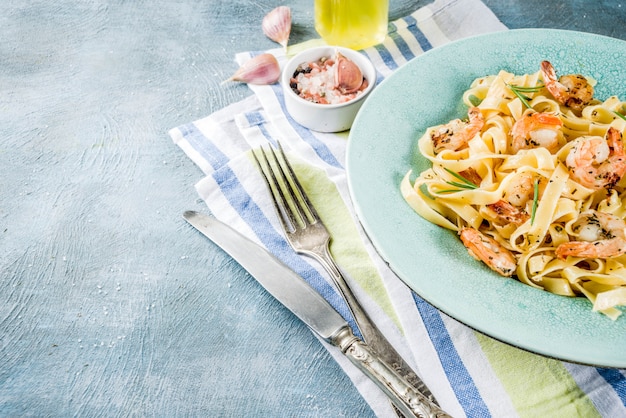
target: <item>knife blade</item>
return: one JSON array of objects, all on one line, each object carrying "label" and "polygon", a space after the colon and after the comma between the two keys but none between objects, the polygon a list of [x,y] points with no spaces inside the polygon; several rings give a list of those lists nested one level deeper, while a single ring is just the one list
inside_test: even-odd
[{"label": "knife blade", "polygon": [[273,296],[323,339],[340,348],[350,361],[370,378],[390,399],[397,408],[407,417],[450,417],[441,408],[416,389],[390,365],[385,362],[366,344],[354,335],[346,320],[317,292],[301,277],[264,248],[250,240],[216,218],[193,211],[186,211],[183,215],[184,219],[231,256],[245,269]]}]

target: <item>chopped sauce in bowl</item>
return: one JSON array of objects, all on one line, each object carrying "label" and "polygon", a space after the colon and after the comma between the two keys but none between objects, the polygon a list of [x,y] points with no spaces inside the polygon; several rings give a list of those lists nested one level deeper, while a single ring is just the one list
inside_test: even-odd
[{"label": "chopped sauce in bowl", "polygon": [[294,56],[283,66],[281,80],[285,110],[294,121],[309,129],[321,132],[341,132],[350,128],[361,106],[376,85],[376,69],[367,56],[359,52],[338,46],[319,46],[302,51]]},{"label": "chopped sauce in bowl", "polygon": [[[296,68],[290,81],[290,87],[298,96],[313,103],[326,104],[335,104],[347,102],[361,95],[368,85],[368,81],[362,75],[359,70],[360,79],[355,90],[350,88],[347,92],[342,86],[341,80],[343,72],[339,60],[333,57],[322,57],[315,61],[301,64]],[[351,73],[348,77],[355,77]],[[354,65],[350,60],[350,65]],[[342,59],[347,60],[344,56]]]}]

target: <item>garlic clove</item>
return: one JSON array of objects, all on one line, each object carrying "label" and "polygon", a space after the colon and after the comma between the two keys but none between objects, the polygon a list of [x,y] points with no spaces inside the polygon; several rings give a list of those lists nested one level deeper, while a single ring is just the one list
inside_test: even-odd
[{"label": "garlic clove", "polygon": [[358,91],[364,83],[364,79],[360,67],[337,51],[336,61],[335,82],[335,87],[343,94],[349,94]]},{"label": "garlic clove", "polygon": [[227,81],[235,81],[253,84],[263,85],[276,83],[280,76],[280,66],[275,56],[269,53],[265,53],[252,58],[244,63]]},{"label": "garlic clove", "polygon": [[291,17],[291,11],[289,7],[285,6],[278,6],[267,14],[262,21],[262,28],[265,35],[272,40],[286,48],[288,43],[292,24]]}]

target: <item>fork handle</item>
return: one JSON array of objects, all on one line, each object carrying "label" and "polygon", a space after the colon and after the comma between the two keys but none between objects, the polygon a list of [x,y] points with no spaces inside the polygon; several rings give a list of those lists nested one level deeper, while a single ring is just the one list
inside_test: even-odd
[{"label": "fork handle", "polygon": [[352,291],[345,278],[345,276],[335,262],[330,253],[328,243],[308,254],[318,260],[331,276],[347,304],[350,310],[353,315],[364,340],[378,355],[385,363],[389,365],[411,385],[415,389],[425,396],[433,404],[437,405],[437,401],[424,383],[383,335],[364,310]]},{"label": "fork handle", "polygon": [[452,418],[446,412],[414,388],[401,376],[396,373],[390,365],[383,361],[377,353],[353,334],[350,328],[346,326],[330,338],[330,342],[341,349],[351,362],[361,370],[383,390],[391,400],[394,406],[407,418]]}]

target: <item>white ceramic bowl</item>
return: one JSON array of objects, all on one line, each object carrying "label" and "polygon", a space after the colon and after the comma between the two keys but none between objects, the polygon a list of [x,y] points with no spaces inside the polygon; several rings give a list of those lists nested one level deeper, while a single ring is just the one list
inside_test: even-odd
[{"label": "white ceramic bowl", "polygon": [[[287,110],[294,120],[305,127],[320,132],[338,132],[350,129],[358,111],[365,100],[376,84],[376,70],[372,63],[362,54],[350,49],[334,46],[323,46],[309,49],[297,54],[289,60],[283,69],[281,80]],[[315,61],[323,57],[334,57],[337,51],[358,65],[368,83],[366,89],[356,98],[347,102],[338,104],[319,104],[308,101],[298,96],[290,87],[290,80],[298,66],[301,64]]]}]

